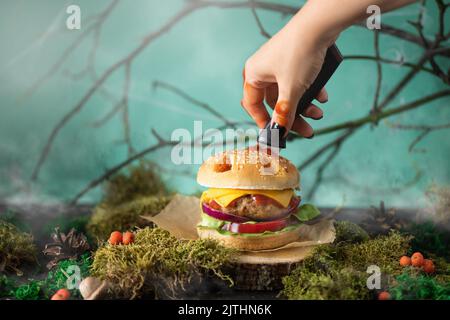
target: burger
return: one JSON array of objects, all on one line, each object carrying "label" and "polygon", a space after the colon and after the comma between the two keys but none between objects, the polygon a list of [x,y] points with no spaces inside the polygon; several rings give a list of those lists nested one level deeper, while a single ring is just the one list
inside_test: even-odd
[{"label": "burger", "polygon": [[200,238],[208,238],[218,240],[222,245],[242,250],[266,250],[281,247],[299,239],[300,235],[300,226],[305,222],[315,218],[321,213],[313,206],[307,204],[300,206],[301,198],[296,192],[300,186],[300,176],[296,167],[288,160],[278,155],[276,157],[258,150],[257,148],[228,151],[211,157],[202,164],[197,174],[197,182],[208,189],[201,194],[201,220],[197,226],[197,231]]}]

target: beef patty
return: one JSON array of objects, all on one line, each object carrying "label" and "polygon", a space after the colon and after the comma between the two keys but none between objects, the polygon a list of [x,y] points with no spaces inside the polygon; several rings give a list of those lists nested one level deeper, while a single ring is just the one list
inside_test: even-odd
[{"label": "beef patty", "polygon": [[[293,197],[288,207],[286,208],[273,199],[260,195],[247,195],[234,200],[229,206],[217,208],[222,212],[238,216],[243,216],[255,221],[276,220],[285,216],[287,211],[294,206],[298,206],[300,201],[299,197]],[[217,207],[215,203],[209,206]]]}]

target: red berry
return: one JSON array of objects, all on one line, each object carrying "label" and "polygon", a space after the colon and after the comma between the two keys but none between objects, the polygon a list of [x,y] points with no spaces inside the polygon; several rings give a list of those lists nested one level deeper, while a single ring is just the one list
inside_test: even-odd
[{"label": "red berry", "polygon": [[391,298],[390,294],[388,292],[384,291],[383,291],[379,293],[378,296],[378,300],[390,300]]},{"label": "red berry", "polygon": [[425,259],[423,264],[423,268],[424,272],[430,274],[435,272],[435,267],[433,261],[428,259]]},{"label": "red berry", "polygon": [[407,256],[402,256],[399,261],[401,266],[406,267],[411,265],[411,258]]},{"label": "red berry", "polygon": [[109,239],[109,243],[112,245],[117,245],[122,243],[122,233],[118,231],[113,231],[115,232],[112,232]]},{"label": "red berry", "polygon": [[134,234],[131,232],[128,231],[123,234],[123,240],[122,240],[124,245],[128,245],[134,242]]},{"label": "red berry", "polygon": [[415,252],[411,257],[411,264],[416,267],[420,267],[423,266],[424,261],[424,257],[423,256],[420,252]]},{"label": "red berry", "polygon": [[70,298],[70,293],[68,289],[62,288],[64,289],[60,289],[55,293],[63,297],[65,300]]},{"label": "red berry", "polygon": [[51,298],[51,300],[68,300],[70,297],[70,291],[64,288],[63,289],[59,289]]}]

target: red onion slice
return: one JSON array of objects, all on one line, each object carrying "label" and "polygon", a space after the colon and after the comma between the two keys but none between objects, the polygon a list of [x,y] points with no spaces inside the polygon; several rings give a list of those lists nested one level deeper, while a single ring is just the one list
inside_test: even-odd
[{"label": "red onion slice", "polygon": [[228,214],[214,209],[210,207],[204,203],[202,203],[202,211],[206,214],[216,219],[231,222],[242,223],[251,220],[245,217],[244,217]]}]

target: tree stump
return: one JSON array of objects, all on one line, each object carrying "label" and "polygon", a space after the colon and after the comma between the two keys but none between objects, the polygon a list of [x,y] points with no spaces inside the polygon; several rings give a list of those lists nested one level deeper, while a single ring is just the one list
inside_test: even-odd
[{"label": "tree stump", "polygon": [[225,270],[234,280],[234,288],[240,290],[252,290],[265,291],[280,290],[282,287],[282,278],[290,273],[305,258],[310,254],[314,246],[309,246],[305,247],[300,247],[284,248],[281,250],[254,252],[243,252],[239,254],[236,260],[230,267]]}]

